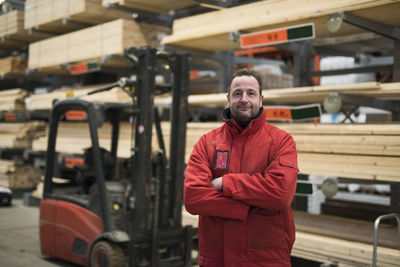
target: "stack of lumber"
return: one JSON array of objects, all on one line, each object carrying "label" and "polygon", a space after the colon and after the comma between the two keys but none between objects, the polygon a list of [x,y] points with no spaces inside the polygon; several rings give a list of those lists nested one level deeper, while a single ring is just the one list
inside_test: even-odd
[{"label": "stack of lumber", "polygon": [[0,15],[0,48],[11,49],[18,49],[28,42],[40,40],[49,37],[49,35],[44,33],[37,33],[39,32],[30,33],[26,30],[24,30],[24,12],[19,10],[14,10],[7,13]]},{"label": "stack of lumber", "polygon": [[25,110],[25,99],[28,95],[28,92],[22,89],[9,89],[11,90],[6,90],[0,91],[0,111],[20,111]]},{"label": "stack of lumber", "polygon": [[[322,103],[331,92],[335,92],[352,95],[358,95],[382,99],[389,100],[400,100],[400,83],[390,83],[367,82],[361,83],[339,85],[309,86],[292,88],[270,89],[261,91],[264,97],[263,104],[299,104]],[[191,106],[210,106],[223,107],[227,105],[226,93],[218,93],[216,94],[209,94],[189,95],[188,101]],[[170,105],[172,97],[168,96],[156,98],[155,103],[158,105]]]},{"label": "stack of lumber", "polygon": [[81,62],[86,62],[96,60],[101,62],[102,57],[114,55],[122,56],[126,47],[138,47],[146,45],[157,46],[159,42],[158,36],[162,30],[167,31],[164,27],[155,26],[122,19],[119,19],[114,21],[95,26],[30,44],[29,49],[28,67],[31,69],[54,69],[59,70],[61,64]]},{"label": "stack of lumber", "polygon": [[[58,132],[56,143],[56,151],[62,153],[70,153],[83,154],[84,149],[91,147],[91,142],[88,124],[84,122],[60,122]],[[132,125],[127,122],[122,124],[119,135],[119,142],[117,154],[119,158],[129,158],[131,154],[130,150],[131,146],[131,129]],[[98,131],[99,139],[99,145],[109,151],[111,150],[111,132],[112,128],[110,123],[104,123]],[[41,137],[34,140],[31,148],[36,151],[47,151],[48,129],[47,129],[45,134]]]},{"label": "stack of lumber", "polygon": [[[363,83],[341,85],[311,86],[307,87],[288,88],[263,90],[264,104],[298,104],[323,103],[324,99],[332,92],[337,92],[345,94],[366,96],[383,99],[400,100],[400,83],[386,83],[369,82]],[[57,89],[50,93],[38,95],[32,95],[27,103],[27,109],[31,110],[40,109],[50,109],[54,99],[65,99],[68,89]],[[188,100],[190,106],[226,107],[227,103],[226,93],[217,93],[215,94],[195,94],[189,95]],[[107,98],[107,102],[124,102],[129,101],[129,97],[120,90],[114,89],[108,92],[95,95],[84,99],[95,101],[103,101]],[[171,98],[168,94],[155,97],[155,105],[160,106],[171,106]],[[79,96],[104,85],[98,85],[79,88],[73,88],[74,96]],[[105,97],[101,94],[107,94],[107,97]]]},{"label": "stack of lumber", "polygon": [[[299,154],[298,158],[300,173],[307,174],[315,174],[376,181],[400,182],[400,128],[400,124],[316,124],[304,123],[302,124],[275,124],[280,128],[292,134],[295,140]],[[57,148],[59,152],[82,153],[84,148],[90,147],[89,132],[85,123],[62,123],[59,133],[59,141],[61,145]],[[188,123],[187,128],[185,161],[187,162],[194,145],[203,134],[222,125],[221,121],[216,123]],[[121,128],[119,157],[129,157],[131,144],[131,124],[125,122]],[[107,124],[100,129],[100,145],[107,149],[111,148],[109,141],[111,130]],[[169,122],[163,122],[162,129],[167,155],[169,151],[170,126]],[[47,136],[35,140],[33,144],[34,150],[46,150],[47,142]],[[158,145],[154,129],[153,132],[153,150],[158,150]]]},{"label": "stack of lumber", "polygon": [[299,152],[298,156],[300,172],[306,174],[315,174],[378,181],[400,182],[400,167],[398,163],[400,162],[400,124],[291,124],[286,124],[279,127],[285,130],[293,135]]},{"label": "stack of lumber", "polygon": [[[373,245],[374,225],[373,221],[365,221],[358,219],[352,219],[330,215],[321,215],[311,214],[301,211],[294,211],[294,215],[296,227],[296,231],[307,233],[320,235],[349,241],[353,241]],[[397,227],[391,224],[382,223],[379,228],[378,246],[395,249],[399,249],[399,242],[397,232]]]},{"label": "stack of lumber", "polygon": [[[86,148],[91,147],[91,140],[87,122],[60,122],[57,136],[56,151],[61,153],[82,154]],[[134,140],[134,131],[132,134],[132,124],[128,122],[123,122],[120,127],[119,142],[117,154],[118,158],[129,158],[131,155],[131,148],[134,143],[130,140]],[[99,141],[100,146],[110,151],[111,145],[111,126],[109,122],[105,123],[98,129]],[[47,151],[48,129],[47,129],[44,135],[38,138],[35,138],[32,143],[32,149],[36,151]],[[165,143],[167,156],[169,153],[170,149],[169,145],[170,143],[170,123],[162,123],[163,138]],[[153,126],[152,141],[152,147],[153,151],[159,150],[159,146],[156,134],[156,130]]]},{"label": "stack of lumber", "polygon": [[0,61],[0,76],[2,76],[6,74],[25,74],[25,71],[27,66],[27,62],[26,58],[22,57],[11,56],[9,57],[1,58]]},{"label": "stack of lumber", "polygon": [[[91,146],[90,135],[87,123],[85,122],[60,122],[57,138],[56,152],[65,153],[73,153],[82,154],[85,149]],[[119,158],[128,158],[132,155],[130,149],[132,145],[131,140],[134,140],[134,135],[131,128],[135,126],[128,122],[123,122],[120,127],[119,142],[117,154]],[[199,123],[190,123],[188,124],[185,162],[187,162],[194,144],[202,134],[209,130],[212,126],[206,127]],[[99,141],[100,146],[108,150],[111,148],[111,126],[109,123],[105,123],[98,129]],[[47,151],[48,128],[42,137],[34,139],[32,145],[32,150],[43,151]],[[170,133],[171,130],[169,122],[163,122],[161,126],[167,155],[169,155]],[[159,148],[155,127],[153,127],[152,140],[152,147],[153,151],[157,151]]]},{"label": "stack of lumber", "polygon": [[274,29],[306,23],[314,22],[315,26],[315,33],[317,38],[333,37],[340,36],[345,36],[366,32],[361,29],[344,23],[336,33],[330,33],[327,29],[325,24],[330,15],[336,12],[348,12],[383,24],[395,26],[400,25],[400,17],[398,16],[400,9],[400,3],[397,1],[383,0],[332,1],[324,0],[292,0],[274,1],[266,0],[207,13],[174,20],[173,27],[173,34],[164,38],[162,43],[203,50],[213,51],[234,50],[240,47],[239,41],[233,42],[230,37],[231,32],[239,31],[247,33]]},{"label": "stack of lumber", "polygon": [[[398,163],[400,162],[400,124],[324,124],[302,123],[291,123],[283,124],[276,123],[275,125],[291,134],[294,138],[298,152],[298,158],[300,173],[325,175],[338,177],[381,181],[400,182],[400,167]],[[223,123],[189,123],[188,126],[186,146],[186,158],[187,160],[195,143],[201,135],[221,125]]]},{"label": "stack of lumber", "polygon": [[114,88],[109,91],[102,92],[91,95],[85,95],[89,92],[105,85],[97,85],[95,86],[88,86],[77,88],[73,88],[57,89],[49,93],[32,95],[26,99],[26,109],[31,111],[36,110],[49,110],[52,108],[54,101],[66,99],[72,97],[78,97],[81,99],[94,102],[108,102],[131,103],[131,100],[129,96],[119,88]]},{"label": "stack of lumber", "polygon": [[23,11],[15,10],[10,12],[0,15],[0,37],[5,37],[22,31],[23,29]]},{"label": "stack of lumber", "polygon": [[24,28],[27,29],[35,28],[44,31],[55,33],[63,33],[72,31],[86,27],[89,25],[94,25],[120,18],[131,19],[129,12],[125,12],[115,9],[108,10],[101,4],[101,0],[27,0],[25,4],[24,21]]},{"label": "stack of lumber", "polygon": [[0,160],[0,187],[7,187],[13,190],[24,189],[31,189],[35,187],[40,181],[42,174],[42,170],[27,164],[19,163],[14,161],[8,160]]},{"label": "stack of lumber", "polygon": [[[365,266],[363,267],[371,266],[372,262],[373,246],[370,244],[346,240],[298,231],[296,233],[296,241],[292,251],[292,255],[306,259],[322,262],[344,267]],[[395,249],[383,247],[378,247],[377,266],[393,267],[398,266],[400,258],[400,253],[398,249]]]},{"label": "stack of lumber", "polygon": [[288,88],[290,88],[294,86],[293,75],[284,73],[282,74],[278,74],[272,73],[268,70],[258,70],[262,79],[263,90],[266,89]]},{"label": "stack of lumber", "polygon": [[0,123],[0,148],[21,148],[30,149],[32,146],[32,141],[40,137],[40,136],[44,136],[45,132],[46,125],[44,122],[32,121],[31,122],[19,123]]},{"label": "stack of lumber", "polygon": [[103,0],[103,5],[106,6],[112,4],[119,4],[117,5],[148,11],[158,13],[168,13],[172,10],[186,7],[195,4],[195,1],[191,0],[154,0],[150,1],[146,0]]},{"label": "stack of lumber", "polygon": [[[292,252],[292,256],[333,264],[334,266],[355,267],[353,266],[364,267],[371,266],[372,260],[374,227],[372,222],[349,219],[334,216],[320,215],[313,215],[302,212],[295,211],[294,215],[296,227],[296,240]],[[384,225],[380,226],[377,255],[377,266],[397,266],[400,259],[400,251],[398,250],[397,229],[391,225]],[[182,224],[198,227],[198,216],[190,215],[183,207],[182,214]]]},{"label": "stack of lumber", "polygon": [[[57,139],[56,151],[63,153],[74,153],[81,154],[87,148],[91,146],[90,135],[87,123],[85,122],[60,122]],[[117,154],[119,158],[128,158],[132,155],[130,149],[132,144],[131,140],[134,140],[134,133],[132,133],[132,124],[128,122],[123,122],[120,127],[119,144]],[[98,130],[100,146],[108,150],[111,148],[111,125],[108,123],[104,123]],[[187,134],[192,138],[187,138],[188,141],[186,147],[186,162],[190,154],[194,144],[204,131],[203,128],[197,129],[188,128]],[[43,151],[47,151],[48,128],[42,137],[34,139],[32,145],[32,150]],[[169,154],[170,148],[170,122],[163,122],[161,125],[167,155]],[[152,147],[153,151],[157,151],[159,148],[155,127],[153,127],[152,140]]]}]

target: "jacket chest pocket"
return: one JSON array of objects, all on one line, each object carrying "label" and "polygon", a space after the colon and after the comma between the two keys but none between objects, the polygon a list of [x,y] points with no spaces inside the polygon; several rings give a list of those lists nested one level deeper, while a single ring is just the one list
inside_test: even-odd
[{"label": "jacket chest pocket", "polygon": [[213,166],[213,178],[215,178],[223,176],[223,175],[228,173],[229,168],[230,156],[230,150],[225,147],[226,146],[222,146],[218,147],[217,145],[215,152]]}]

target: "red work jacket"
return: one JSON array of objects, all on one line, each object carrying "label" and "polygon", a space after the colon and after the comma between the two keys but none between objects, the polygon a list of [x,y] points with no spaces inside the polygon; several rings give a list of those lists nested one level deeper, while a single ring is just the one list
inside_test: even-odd
[{"label": "red work jacket", "polygon": [[[198,262],[201,267],[249,267],[262,266],[275,267],[290,266],[290,254],[295,238],[295,228],[293,216],[290,205],[296,189],[297,175],[298,171],[297,162],[297,153],[294,140],[289,134],[266,122],[264,111],[260,116],[249,123],[248,127],[244,130],[234,120],[227,117],[230,112],[228,108],[224,113],[224,125],[202,136],[195,146],[189,160],[186,170],[184,188],[184,202],[186,210],[193,215],[199,215],[199,251]],[[210,186],[211,179],[223,177],[223,185],[222,192]]]}]

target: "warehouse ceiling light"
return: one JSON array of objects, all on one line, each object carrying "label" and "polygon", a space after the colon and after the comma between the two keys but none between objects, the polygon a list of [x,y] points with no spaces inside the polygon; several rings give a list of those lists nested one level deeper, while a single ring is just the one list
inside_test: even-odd
[{"label": "warehouse ceiling light", "polygon": [[326,22],[326,26],[329,32],[337,32],[340,28],[342,24],[343,20],[343,15],[339,13],[333,13]]}]

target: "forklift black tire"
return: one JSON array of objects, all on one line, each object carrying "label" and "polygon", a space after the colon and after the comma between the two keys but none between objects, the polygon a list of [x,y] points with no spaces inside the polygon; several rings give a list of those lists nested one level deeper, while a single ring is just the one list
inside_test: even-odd
[{"label": "forklift black tire", "polygon": [[104,241],[99,241],[94,245],[90,255],[90,267],[126,267],[126,260],[125,256],[121,247],[116,244],[110,242]]}]

